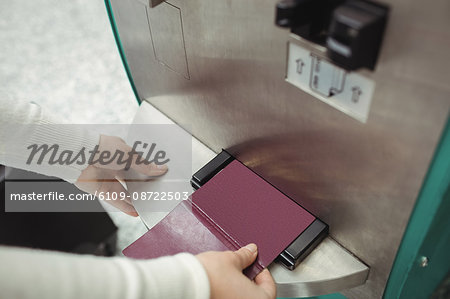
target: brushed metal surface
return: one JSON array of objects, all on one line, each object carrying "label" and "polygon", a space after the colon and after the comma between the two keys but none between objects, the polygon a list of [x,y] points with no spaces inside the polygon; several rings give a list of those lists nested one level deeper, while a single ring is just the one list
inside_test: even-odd
[{"label": "brushed metal surface", "polygon": [[[185,78],[161,65],[154,58],[145,6],[136,0],[113,0],[112,5],[122,43],[140,98],[148,101],[179,124],[190,124],[190,132],[216,152],[225,147],[247,165],[329,224],[332,237],[371,267],[371,272],[365,285],[346,291],[345,295],[355,298],[378,298],[382,295],[394,258],[408,219],[450,108],[450,87],[448,73],[450,66],[450,2],[441,0],[425,3],[421,1],[386,1],[392,8],[379,60],[375,72],[361,72],[377,83],[367,122],[362,124],[284,81],[287,42],[294,39],[287,31],[273,26],[275,1],[263,0],[244,1],[170,0],[170,4],[180,9],[190,79]],[[324,49],[313,47],[318,53]]]},{"label": "brushed metal surface", "polygon": [[292,271],[287,270],[281,265],[277,263],[273,263],[268,267],[277,285],[277,297],[309,297],[338,292],[350,288],[362,285],[366,280],[369,273],[369,268],[354,257],[331,238],[327,237],[319,245],[306,259],[302,261],[296,269]]},{"label": "brushed metal surface", "polygon": [[152,45],[155,57],[155,58],[160,64],[177,73],[189,80],[189,72],[188,68],[183,35],[181,13],[180,9],[163,1],[158,7],[154,7],[146,10],[151,35]]},{"label": "brushed metal surface", "polygon": [[[300,264],[293,272],[277,263],[272,263],[269,267],[277,285],[277,297],[305,297],[337,292],[352,287],[362,285],[366,280],[370,269],[328,236]],[[173,124],[173,122],[148,103],[144,102],[140,107],[134,119],[132,124]],[[192,171],[195,172],[215,157],[215,153],[192,136]],[[135,201],[134,205],[145,225],[150,229],[165,217],[170,212],[150,212],[148,207],[151,203],[147,201]],[[158,190],[161,179],[148,182],[128,182],[128,191],[133,192],[145,192]],[[146,132],[131,132],[127,139],[130,145],[134,142],[133,136],[146,136]],[[189,177],[184,182],[183,190],[192,193],[193,189],[190,184]],[[177,165],[171,164],[169,171],[176,171]],[[173,140],[174,147],[179,144],[178,140]],[[151,141],[160,144],[158,140]]]}]

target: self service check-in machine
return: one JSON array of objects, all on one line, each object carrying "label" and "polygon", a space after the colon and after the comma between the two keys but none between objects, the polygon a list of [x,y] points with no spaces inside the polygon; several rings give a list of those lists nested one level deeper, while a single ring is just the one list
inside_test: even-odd
[{"label": "self service check-in machine", "polygon": [[[329,234],[296,268],[288,269],[276,262],[268,266],[276,281],[279,297],[307,297],[339,292],[350,298],[424,298],[436,291],[448,271],[449,258],[440,259],[442,250],[448,249],[448,204],[449,134],[447,124],[450,105],[450,17],[447,2],[336,0],[238,0],[218,1],[196,0],[109,0],[106,4],[119,49],[134,92],[142,106],[136,122],[156,122],[190,124],[183,128],[193,136],[193,160],[197,171],[224,149],[248,168],[329,225]],[[156,224],[142,213],[142,218],[149,228]],[[419,276],[421,284],[415,283]]]}]

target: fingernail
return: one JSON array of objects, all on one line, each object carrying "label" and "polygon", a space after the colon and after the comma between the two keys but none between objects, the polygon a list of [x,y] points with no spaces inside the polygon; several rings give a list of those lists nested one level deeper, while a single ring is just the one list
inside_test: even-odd
[{"label": "fingernail", "polygon": [[244,247],[254,254],[257,252],[257,248],[256,244],[252,243],[249,244]]},{"label": "fingernail", "polygon": [[167,170],[168,169],[167,165],[163,164],[161,165],[156,165],[156,168],[160,170]]},{"label": "fingernail", "polygon": [[136,212],[138,211],[132,210],[134,211],[125,211],[125,213],[131,216],[136,217],[140,215]]}]

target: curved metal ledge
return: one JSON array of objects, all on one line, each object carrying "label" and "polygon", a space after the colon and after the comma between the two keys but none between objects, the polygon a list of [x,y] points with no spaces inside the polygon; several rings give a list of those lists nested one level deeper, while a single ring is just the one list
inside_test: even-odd
[{"label": "curved metal ledge", "polygon": [[277,286],[277,296],[282,297],[306,297],[315,296],[337,292],[364,284],[367,278],[370,269],[330,237],[326,237],[315,250],[310,253],[306,259],[302,261],[298,267],[292,271],[288,270],[278,263],[273,263],[268,267],[276,282]]}]

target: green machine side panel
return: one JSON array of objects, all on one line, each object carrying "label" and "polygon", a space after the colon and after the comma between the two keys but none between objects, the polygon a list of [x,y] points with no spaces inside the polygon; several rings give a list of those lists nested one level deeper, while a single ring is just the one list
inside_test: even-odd
[{"label": "green machine side panel", "polygon": [[384,298],[388,299],[395,298],[429,298],[436,288],[449,273],[450,265],[450,119],[449,119],[434,157],[410,219],[389,278]]},{"label": "green machine side panel", "polygon": [[126,58],[120,38],[117,28],[112,9],[111,4],[109,0],[105,0],[105,4],[110,22],[111,26],[115,39],[122,62],[133,91],[135,95],[136,99],[139,104],[141,103],[137,90],[134,83],[128,63]]}]

